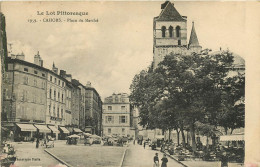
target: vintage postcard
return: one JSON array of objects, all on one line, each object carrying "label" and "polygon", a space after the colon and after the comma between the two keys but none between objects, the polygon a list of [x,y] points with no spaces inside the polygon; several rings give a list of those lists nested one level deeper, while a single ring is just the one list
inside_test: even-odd
[{"label": "vintage postcard", "polygon": [[231,1],[99,1],[56,2],[51,1],[0,1],[1,7],[0,20],[1,82],[1,166],[30,167],[99,167],[103,166],[128,167],[234,167],[260,167],[260,139],[259,86],[260,80],[259,59],[260,27],[259,2]]}]

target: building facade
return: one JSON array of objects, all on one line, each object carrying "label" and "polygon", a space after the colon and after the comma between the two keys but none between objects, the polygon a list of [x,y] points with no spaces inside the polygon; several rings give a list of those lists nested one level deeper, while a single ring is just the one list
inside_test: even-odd
[{"label": "building facade", "polygon": [[124,93],[120,93],[118,94],[113,94],[113,95],[106,98],[105,99],[103,105],[103,112],[102,116],[103,120],[103,136],[108,135],[120,135],[127,136],[131,135],[130,128],[130,105],[129,98],[128,94]]},{"label": "building facade", "polygon": [[86,93],[85,96],[85,101],[86,99],[85,106],[86,104],[85,109],[85,118],[86,126],[85,131],[89,133],[100,135],[101,135],[102,131],[102,102],[101,98],[95,88],[92,87],[90,82],[88,82],[85,88]]},{"label": "building facade", "polygon": [[[0,60],[1,64],[0,75],[1,83],[4,81],[5,69],[6,69],[5,66],[6,63],[5,63],[7,56],[7,44],[6,31],[6,27],[5,18],[4,14],[0,12]],[[1,119],[3,108],[3,98],[2,98],[1,98],[0,103],[1,112],[0,121],[1,123],[2,119]],[[3,96],[3,84],[2,84],[1,84],[1,91],[0,89],[1,95],[1,97],[4,97]],[[0,137],[2,137],[2,130],[0,133]],[[1,130],[2,129],[2,125],[0,125]],[[1,9],[1,4],[0,7]]]},{"label": "building facade", "polygon": [[72,79],[72,98],[71,102],[72,110],[71,114],[72,118],[71,123],[72,127],[80,128],[79,127],[80,113],[81,99],[80,88],[75,84],[74,83]]},{"label": "building facade", "polygon": [[197,36],[195,30],[194,24],[193,22],[189,43],[187,44],[187,16],[181,16],[174,6],[174,4],[168,1],[167,1],[161,5],[161,11],[160,15],[154,18],[153,23],[153,68],[157,68],[158,64],[163,60],[165,56],[171,53],[178,54],[190,54],[194,52],[199,53],[202,48],[199,44]]},{"label": "building facade", "polygon": [[46,117],[46,124],[49,124],[57,126],[55,127],[61,126],[65,126],[66,124],[65,116],[66,106],[66,80],[60,76],[58,74],[58,67],[57,69],[53,63],[53,65],[52,70],[48,70],[47,77],[47,98]]},{"label": "building facade", "polygon": [[[41,66],[31,63],[24,61],[24,54],[18,55],[13,55],[7,58],[7,70],[4,78],[3,87],[3,98],[4,102],[2,118],[3,118],[4,126],[8,127],[11,133],[21,130],[21,127],[14,123],[21,123],[29,124],[45,124],[46,120],[45,114],[47,101],[46,99],[47,81],[47,70]],[[24,136],[31,137],[35,134],[31,132],[24,132]],[[13,133],[16,135],[19,133]]]},{"label": "building facade", "polygon": [[20,141],[25,140],[27,141],[37,137],[43,138],[49,136],[49,135],[58,139],[63,139],[70,133],[80,133],[86,129],[88,120],[86,120],[86,115],[90,116],[94,121],[91,125],[91,131],[93,128],[93,133],[101,135],[102,105],[101,99],[97,91],[91,86],[85,87],[78,81],[72,78],[72,76],[62,69],[59,75],[58,72],[58,68],[53,64],[52,71],[43,67],[43,59],[42,61],[39,51],[34,57],[34,63],[27,62],[23,53],[18,55],[12,55],[6,59],[7,64],[6,65],[7,69],[3,79],[3,109],[1,114],[2,122],[6,131],[5,136],[9,136],[13,134],[12,138]]}]

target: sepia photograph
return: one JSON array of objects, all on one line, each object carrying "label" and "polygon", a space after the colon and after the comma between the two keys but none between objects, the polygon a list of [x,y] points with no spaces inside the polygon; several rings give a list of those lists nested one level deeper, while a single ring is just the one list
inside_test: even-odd
[{"label": "sepia photograph", "polygon": [[[256,61],[259,56],[259,22],[259,2],[231,1],[80,1],[75,2],[55,1],[8,1],[0,2],[0,14],[1,94],[1,166],[6,167],[258,167],[260,163],[260,147],[259,80],[260,72]],[[254,57],[253,51],[257,52],[258,56]],[[252,105],[258,103],[258,108]]]}]

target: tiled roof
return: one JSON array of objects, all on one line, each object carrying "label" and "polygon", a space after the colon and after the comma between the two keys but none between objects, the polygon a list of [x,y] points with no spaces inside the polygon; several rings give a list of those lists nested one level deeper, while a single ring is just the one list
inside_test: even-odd
[{"label": "tiled roof", "polygon": [[160,14],[158,19],[155,20],[159,21],[186,21],[179,13],[174,6],[174,4],[168,1],[165,7],[162,9],[161,14]]},{"label": "tiled roof", "polygon": [[196,46],[195,47],[201,46],[199,44],[199,43],[196,33],[195,29],[194,22],[193,23],[192,28],[190,36],[189,45],[187,46],[192,47]]}]

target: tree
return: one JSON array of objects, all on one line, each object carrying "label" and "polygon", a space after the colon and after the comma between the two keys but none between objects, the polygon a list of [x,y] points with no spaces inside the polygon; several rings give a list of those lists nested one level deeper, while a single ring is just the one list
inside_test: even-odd
[{"label": "tree", "polygon": [[220,126],[224,127],[226,135],[227,133],[228,135],[228,129],[230,129],[230,131],[231,135],[234,129],[244,127],[245,115],[245,101],[244,103],[245,97],[245,78],[244,74],[240,74],[226,78],[225,82],[225,86],[223,90],[222,103],[223,101],[222,111],[218,113],[217,117],[218,123]]},{"label": "tree", "polygon": [[[244,85],[239,82],[232,82],[228,79],[228,73],[233,62],[233,56],[229,51],[214,55],[205,54],[205,55],[194,54],[190,55],[180,55],[172,54],[165,56],[164,60],[159,64],[157,69],[153,70],[149,69],[142,72],[134,77],[131,87],[130,86],[131,91],[130,100],[137,105],[140,109],[141,124],[153,128],[175,129],[180,131],[183,137],[183,141],[185,142],[184,134],[183,132],[184,128],[188,128],[191,134],[192,142],[192,147],[195,152],[196,148],[195,133],[196,128],[195,123],[198,121],[205,124],[217,126],[221,124],[220,118],[226,118],[223,116],[221,117],[221,113],[225,114],[230,108],[234,107],[234,99],[240,98],[243,93],[239,91]],[[233,90],[233,85],[237,83],[237,89]],[[232,96],[228,93],[233,92]],[[237,120],[235,125],[237,126],[238,122]]]}]

